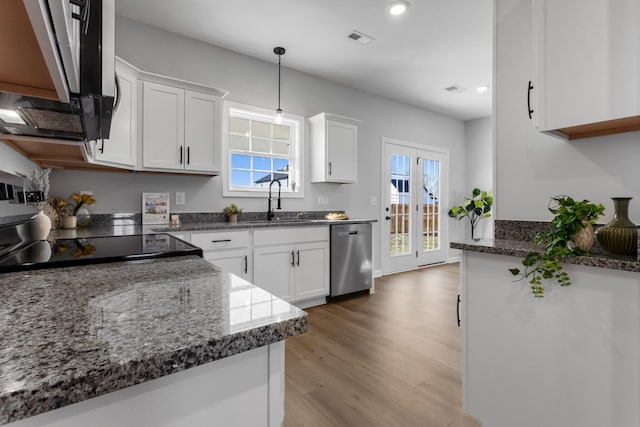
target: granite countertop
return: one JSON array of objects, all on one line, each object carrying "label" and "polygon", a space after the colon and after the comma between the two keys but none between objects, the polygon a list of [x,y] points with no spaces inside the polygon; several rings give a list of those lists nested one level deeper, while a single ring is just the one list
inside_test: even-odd
[{"label": "granite countertop", "polygon": [[150,228],[155,232],[178,232],[183,231],[224,230],[250,229],[261,228],[286,227],[296,227],[319,226],[360,223],[368,223],[377,222],[377,220],[371,219],[326,220],[316,219],[311,220],[307,219],[297,220],[275,220],[268,221],[240,221],[236,223],[220,222],[184,223],[178,226],[163,225],[145,226]]},{"label": "granite countertop", "polygon": [[[472,240],[466,240],[459,242],[450,242],[450,248],[478,252],[521,257],[525,257],[528,253],[536,251],[540,252],[545,247],[542,245],[535,245],[532,241],[501,239],[482,239],[478,241]],[[640,262],[636,256],[614,256],[606,254],[594,247],[588,255],[567,258],[564,262],[571,264],[583,265],[594,267],[640,272]]]},{"label": "granite countertop", "polygon": [[270,221],[263,220],[253,221],[240,221],[234,224],[227,222],[206,221],[202,222],[185,222],[178,225],[160,224],[142,225],[138,224],[122,225],[98,224],[85,228],[81,228],[69,230],[63,229],[51,230],[50,238],[74,238],[137,234],[169,232],[174,233],[196,231],[236,230],[281,227],[296,227],[321,226],[360,223],[372,223],[378,221],[374,219],[323,220],[320,219],[280,220],[274,220]]},{"label": "granite countertop", "polygon": [[0,424],[4,424],[124,388],[301,334],[308,330],[306,313],[236,276],[225,273],[198,256],[180,257],[10,273],[2,274],[0,328]]}]

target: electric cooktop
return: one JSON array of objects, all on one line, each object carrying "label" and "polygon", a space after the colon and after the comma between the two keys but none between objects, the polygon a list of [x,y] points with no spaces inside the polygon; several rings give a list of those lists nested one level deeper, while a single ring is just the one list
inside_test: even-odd
[{"label": "electric cooktop", "polygon": [[203,256],[202,249],[192,245],[168,234],[143,234],[137,235],[78,238],[64,238],[51,241],[36,241],[19,247],[0,257],[0,272],[8,272],[103,263],[191,255]]}]

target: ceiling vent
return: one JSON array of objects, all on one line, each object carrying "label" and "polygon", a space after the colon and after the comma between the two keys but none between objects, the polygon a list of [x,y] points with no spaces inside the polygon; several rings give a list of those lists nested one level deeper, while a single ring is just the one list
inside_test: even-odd
[{"label": "ceiling vent", "polygon": [[364,45],[368,45],[369,44],[376,39],[363,33],[355,30],[353,30],[352,33],[348,34],[347,37]]},{"label": "ceiling vent", "polygon": [[450,86],[445,88],[445,90],[451,93],[462,93],[467,91],[468,90],[456,84]]}]

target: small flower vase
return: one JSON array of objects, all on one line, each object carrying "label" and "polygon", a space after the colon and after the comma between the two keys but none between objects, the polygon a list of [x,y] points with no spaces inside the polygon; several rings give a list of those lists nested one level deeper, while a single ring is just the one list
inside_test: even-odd
[{"label": "small flower vase", "polygon": [[91,211],[85,206],[83,206],[78,209],[77,215],[76,213],[77,223],[76,222],[77,226],[81,228],[86,227],[90,224],[91,220]]},{"label": "small flower vase", "polygon": [[596,240],[600,248],[609,253],[615,255],[636,255],[638,245],[637,234],[637,228],[635,224],[629,220],[628,213],[628,208],[631,197],[618,197],[612,199],[614,203],[614,218],[606,225],[598,228],[595,233]]},{"label": "small flower vase", "polygon": [[69,216],[64,216],[62,219],[62,227],[65,229],[76,229],[77,225],[77,218],[76,216],[68,215]]},{"label": "small flower vase", "polygon": [[232,224],[236,224],[237,222],[237,214],[232,214],[228,216],[228,222]]},{"label": "small flower vase", "polygon": [[49,217],[42,211],[44,210],[40,210],[31,218],[30,227],[30,231],[33,242],[34,241],[46,240],[49,233],[51,229],[51,221]]}]

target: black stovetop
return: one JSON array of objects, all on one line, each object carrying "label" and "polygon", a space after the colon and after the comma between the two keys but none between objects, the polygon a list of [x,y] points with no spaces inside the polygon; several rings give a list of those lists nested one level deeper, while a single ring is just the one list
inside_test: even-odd
[{"label": "black stovetop", "polygon": [[112,262],[136,260],[188,255],[194,255],[203,256],[203,250],[168,234],[143,234],[137,235],[58,239],[54,241],[37,241],[18,247],[0,258],[0,272],[7,272],[83,265]]}]

